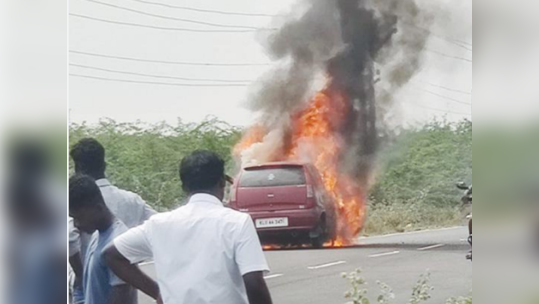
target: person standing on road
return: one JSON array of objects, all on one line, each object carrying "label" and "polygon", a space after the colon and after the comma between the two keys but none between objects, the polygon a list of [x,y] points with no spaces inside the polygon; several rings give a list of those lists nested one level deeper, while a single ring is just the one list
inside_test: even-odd
[{"label": "person standing on road", "polygon": [[[74,163],[75,173],[87,175],[94,179],[100,191],[109,210],[124,224],[129,228],[137,226],[141,224],[156,213],[140,196],[132,192],[120,189],[110,183],[105,174],[106,167],[104,147],[94,138],[83,138],[70,149],[70,155]],[[79,234],[70,230],[70,234],[76,237],[70,240],[71,244],[79,244],[80,248],[70,247],[70,264],[73,269],[76,276],[74,289],[75,303],[80,302],[84,297],[80,290],[79,282],[81,282],[82,269],[80,269],[80,261],[84,261],[86,252],[91,236],[83,232]]]},{"label": "person standing on road", "polygon": [[137,295],[135,289],[118,278],[108,267],[103,256],[103,249],[116,237],[128,229],[121,221],[117,219],[107,207],[99,188],[96,184],[94,179],[85,175],[75,175],[69,179],[69,214],[74,220],[75,227],[81,231],[89,234],[93,234],[85,256],[82,285],[84,294],[84,304],[137,304]]},{"label": "person standing on road", "polygon": [[[169,304],[183,303],[196,304],[271,304],[272,300],[263,275],[269,269],[252,220],[248,214],[238,212],[223,206],[222,202],[225,191],[226,177],[224,171],[224,162],[217,154],[207,151],[196,151],[183,159],[180,166],[180,176],[184,190],[189,194],[189,200],[186,205],[173,211],[156,215],[142,225],[134,228],[116,238],[113,243],[105,251],[106,260],[110,268],[122,279],[155,299],[160,303]],[[153,257],[155,264],[157,282],[145,275],[135,264]]]}]

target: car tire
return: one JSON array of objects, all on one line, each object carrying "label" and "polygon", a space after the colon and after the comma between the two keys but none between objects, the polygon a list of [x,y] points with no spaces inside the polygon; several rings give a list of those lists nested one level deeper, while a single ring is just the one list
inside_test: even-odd
[{"label": "car tire", "polygon": [[319,231],[318,235],[315,237],[311,237],[310,242],[311,240],[311,246],[318,249],[322,248],[326,239],[328,234],[326,222],[325,221],[321,221],[317,227],[316,229]]},{"label": "car tire", "polygon": [[311,246],[316,249],[319,249],[323,247],[324,241],[322,240],[322,236],[319,236],[315,238],[311,238]]}]

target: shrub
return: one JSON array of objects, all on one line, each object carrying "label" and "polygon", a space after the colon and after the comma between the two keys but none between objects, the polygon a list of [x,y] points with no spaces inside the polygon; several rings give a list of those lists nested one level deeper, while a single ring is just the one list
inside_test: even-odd
[{"label": "shrub", "polygon": [[[379,294],[376,299],[376,302],[372,301],[368,296],[368,291],[365,287],[367,283],[361,276],[361,269],[356,269],[355,271],[348,273],[343,273],[342,277],[347,280],[351,286],[349,290],[345,292],[344,297],[349,301],[345,304],[369,304],[373,303],[384,304],[391,304],[395,298],[395,296],[391,288],[386,284],[381,282],[377,282],[379,289]],[[420,276],[420,277],[413,287],[411,297],[406,304],[417,304],[425,302],[430,299],[433,288],[430,284],[430,274],[428,273]],[[472,298],[471,296],[467,298],[452,298],[447,301],[446,304],[472,304]]]}]

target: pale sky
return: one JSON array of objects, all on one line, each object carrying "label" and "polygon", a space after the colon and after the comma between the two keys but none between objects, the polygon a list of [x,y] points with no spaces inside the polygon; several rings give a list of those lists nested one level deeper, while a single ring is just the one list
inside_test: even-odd
[{"label": "pale sky", "polygon": [[[146,122],[166,121],[174,124],[179,117],[186,122],[198,122],[211,114],[233,125],[244,126],[253,122],[254,116],[242,105],[246,102],[248,89],[244,86],[206,87],[190,87],[118,82],[72,77],[70,79],[70,121],[78,123],[85,121],[91,124],[105,117],[124,122],[139,120]],[[421,122],[446,115],[448,120],[459,120],[471,114],[471,104],[472,76],[472,53],[466,48],[472,49],[472,1],[462,0],[446,0],[440,2],[447,15],[436,20],[431,32],[443,34],[430,38],[424,66],[413,82],[397,96],[398,105],[394,112],[408,123]],[[254,33],[199,33],[162,30],[113,24],[70,16],[69,50],[161,61],[212,63],[246,63],[265,64],[270,62]],[[266,65],[254,66],[191,66],[112,59],[71,53],[69,60],[71,64],[138,73],[187,78],[253,81],[271,67]],[[211,23],[252,27],[271,27],[271,17],[230,15],[176,9],[144,3],[134,0],[94,0],[148,13]],[[94,18],[162,27],[214,30],[223,28],[159,18],[119,9],[86,0],[71,0],[70,13]],[[273,15],[282,14],[292,9],[296,1],[286,0],[265,1],[262,7],[260,1],[244,0],[213,1],[207,0],[144,0],[164,4],[220,11]],[[128,75],[71,66],[70,73],[104,78],[138,81],[192,84],[209,83],[205,81],[154,78],[136,75]],[[440,37],[464,41],[465,48],[448,42]]]}]

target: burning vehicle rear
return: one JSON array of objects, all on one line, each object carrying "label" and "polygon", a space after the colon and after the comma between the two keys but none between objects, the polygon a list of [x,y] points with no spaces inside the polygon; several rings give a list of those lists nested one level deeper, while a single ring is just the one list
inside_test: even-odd
[{"label": "burning vehicle rear", "polygon": [[[366,218],[367,194],[374,180],[382,130],[393,127],[393,106],[398,104],[395,94],[406,87],[422,66],[430,31],[421,31],[406,24],[415,24],[428,27],[429,14],[422,14],[416,1],[369,1],[341,0],[337,1],[312,1],[300,19],[295,15],[280,29],[268,36],[265,51],[279,62],[255,84],[248,101],[249,109],[256,115],[254,122],[234,148],[234,157],[242,167],[278,161],[305,162],[313,165],[321,175],[323,185],[333,204],[337,225],[333,248],[356,244]],[[289,203],[280,199],[281,192],[264,192],[263,186],[249,187],[240,180],[234,193],[237,197],[236,208],[250,213],[255,219],[280,218],[277,222],[270,221],[267,225],[283,227],[265,227],[259,220],[259,231],[265,240],[270,233],[298,232],[292,227],[307,226],[293,222],[293,217],[284,214],[307,213],[307,203]],[[306,183],[303,194],[293,194],[299,197],[307,196],[310,173],[305,173]],[[302,185],[268,185],[277,189]],[[329,224],[329,209],[314,212],[326,215]],[[253,202],[248,201],[249,196],[256,198]],[[319,204],[327,208],[327,201]],[[311,207],[316,210],[322,207]]]},{"label": "burning vehicle rear", "polygon": [[335,234],[336,225],[334,205],[324,188],[319,173],[313,165],[289,162],[279,162],[247,167],[241,171],[231,191],[230,207],[250,214],[263,244],[302,244],[309,243],[316,247],[320,247],[327,241],[331,240]]}]

